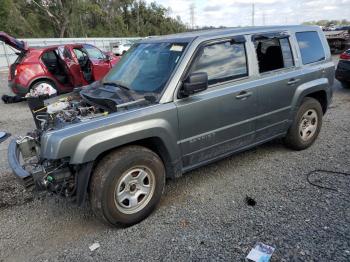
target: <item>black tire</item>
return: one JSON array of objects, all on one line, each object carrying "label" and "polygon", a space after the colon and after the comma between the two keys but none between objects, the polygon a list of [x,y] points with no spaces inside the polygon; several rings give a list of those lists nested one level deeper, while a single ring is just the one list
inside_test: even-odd
[{"label": "black tire", "polygon": [[[293,122],[289,129],[285,138],[284,139],[285,144],[290,148],[296,150],[301,150],[305,149],[309,147],[314,143],[318,136],[321,129],[323,113],[322,108],[320,104],[316,99],[309,97],[305,97],[302,102],[300,106]],[[317,115],[317,125],[313,135],[309,137],[306,141],[302,139],[301,133],[299,132],[299,128],[303,120],[303,116],[310,110],[314,110]]]},{"label": "black tire", "polygon": [[[99,162],[92,175],[89,190],[89,196],[92,209],[96,216],[102,221],[110,225],[117,226],[115,225],[129,226],[137,223],[143,220],[153,211],[160,200],[165,184],[165,169],[163,163],[157,154],[147,148],[139,146],[127,146],[113,151],[107,155]],[[123,209],[116,198],[116,191],[119,187],[123,178],[129,174],[131,169],[142,166],[153,173],[151,181],[154,189],[152,194],[145,199],[145,205],[135,213],[127,214],[119,209]],[[129,189],[131,193],[131,185]]]},{"label": "black tire", "polygon": [[126,52],[125,49],[122,53],[122,57]]}]

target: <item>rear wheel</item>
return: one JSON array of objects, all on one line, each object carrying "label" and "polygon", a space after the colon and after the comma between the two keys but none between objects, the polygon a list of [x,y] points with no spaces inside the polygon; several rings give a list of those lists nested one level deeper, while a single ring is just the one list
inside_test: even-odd
[{"label": "rear wheel", "polygon": [[139,146],[129,146],[124,148],[118,149],[112,152],[102,159],[94,171],[90,184],[90,200],[92,208],[97,217],[108,224],[115,225],[131,225],[139,222],[145,218],[153,211],[160,199],[165,185],[165,168],[159,156],[149,149]]},{"label": "rear wheel", "polygon": [[285,144],[289,147],[296,150],[300,150],[305,149],[312,145],[318,136],[322,125],[322,121],[323,113],[322,108],[320,104],[316,99],[309,97],[304,97],[303,101],[287,134],[285,138]]},{"label": "rear wheel", "polygon": [[35,83],[31,85],[30,90],[34,90],[40,86],[40,85],[44,85],[50,87],[48,88],[52,88],[56,90],[56,94],[58,94],[58,91],[55,85],[52,81],[48,80],[43,80],[41,81],[35,82]]}]

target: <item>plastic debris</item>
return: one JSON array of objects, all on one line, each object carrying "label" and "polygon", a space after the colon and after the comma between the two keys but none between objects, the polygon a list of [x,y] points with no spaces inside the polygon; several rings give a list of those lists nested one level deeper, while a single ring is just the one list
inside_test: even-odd
[{"label": "plastic debris", "polygon": [[11,134],[3,131],[0,131],[0,143],[4,141],[9,137],[11,136]]},{"label": "plastic debris", "polygon": [[251,250],[246,258],[252,261],[259,262],[266,262],[270,261],[270,259],[275,249],[275,248],[264,244],[260,242],[258,242],[252,250]]},{"label": "plastic debris", "polygon": [[58,102],[51,104],[47,106],[47,113],[52,114],[60,111],[66,109],[69,105],[69,103],[67,102],[62,102],[58,101]]},{"label": "plastic debris", "polygon": [[57,94],[56,88],[55,90],[50,84],[44,83],[42,83],[35,87],[36,88],[31,89],[29,93],[27,93],[25,97],[36,97],[46,95],[51,96]]},{"label": "plastic debris", "polygon": [[99,248],[100,248],[100,244],[96,242],[96,243],[93,244],[89,247],[90,251],[94,251]]}]

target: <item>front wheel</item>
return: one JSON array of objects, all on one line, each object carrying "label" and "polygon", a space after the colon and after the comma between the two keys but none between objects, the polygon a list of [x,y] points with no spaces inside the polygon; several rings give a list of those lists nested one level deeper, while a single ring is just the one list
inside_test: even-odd
[{"label": "front wheel", "polygon": [[286,145],[291,148],[297,150],[302,150],[307,148],[311,146],[314,142],[318,136],[322,125],[322,121],[323,113],[322,108],[320,104],[316,99],[309,97],[305,97],[302,102],[302,103],[288,132],[284,140]]},{"label": "front wheel", "polygon": [[103,158],[97,166],[92,176],[90,184],[90,200],[92,208],[97,217],[111,225],[124,225],[129,226],[137,223],[144,219],[153,211],[160,199],[165,185],[165,168],[159,156],[149,149],[139,146],[128,146],[114,151]]}]

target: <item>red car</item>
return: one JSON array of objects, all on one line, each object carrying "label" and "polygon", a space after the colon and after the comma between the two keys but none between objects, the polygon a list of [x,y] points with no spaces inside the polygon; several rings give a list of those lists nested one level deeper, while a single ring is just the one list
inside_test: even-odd
[{"label": "red car", "polygon": [[44,83],[49,84],[60,93],[69,92],[75,87],[83,86],[95,81],[99,80],[104,77],[111,68],[118,62],[120,58],[109,53],[105,53],[91,44],[71,44],[34,48],[28,47],[26,43],[18,40],[0,31],[0,40],[19,51],[17,59],[10,67],[8,81],[9,79],[9,85],[15,94],[23,96],[38,85]]}]

